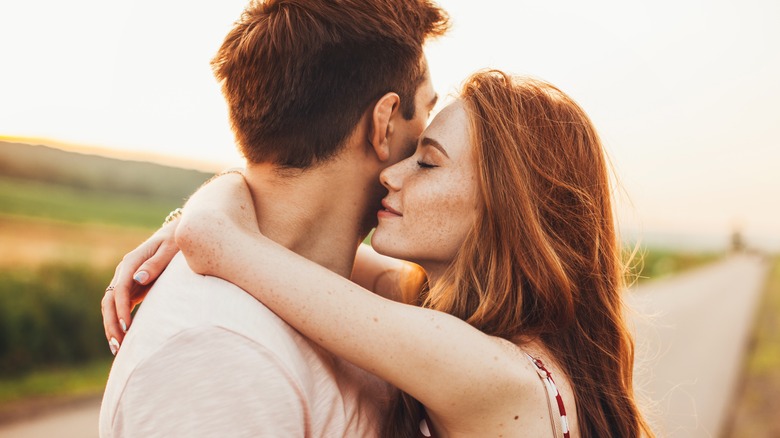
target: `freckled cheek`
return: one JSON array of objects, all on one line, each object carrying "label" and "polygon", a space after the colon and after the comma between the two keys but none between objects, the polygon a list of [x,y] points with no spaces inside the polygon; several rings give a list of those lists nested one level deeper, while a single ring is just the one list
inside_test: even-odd
[{"label": "freckled cheek", "polygon": [[449,190],[430,190],[420,193],[413,202],[414,208],[409,216],[414,217],[413,223],[409,224],[413,229],[410,233],[421,246],[428,246],[432,250],[441,249],[447,252],[453,248],[459,246],[471,225],[470,219],[474,212],[474,204],[468,195],[457,187]]}]

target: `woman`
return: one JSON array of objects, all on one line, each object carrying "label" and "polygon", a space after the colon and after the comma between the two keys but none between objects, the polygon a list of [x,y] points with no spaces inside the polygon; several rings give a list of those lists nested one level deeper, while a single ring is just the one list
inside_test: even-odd
[{"label": "woman", "polygon": [[[380,376],[403,391],[387,421],[386,436],[554,436],[617,437],[653,436],[634,400],[632,384],[633,344],[623,318],[623,273],[613,219],[607,165],[599,140],[586,114],[567,96],[548,83],[527,79],[514,79],[498,71],[477,73],[466,81],[459,99],[438,114],[421,139],[413,156],[383,171],[380,179],[388,190],[371,244],[379,253],[414,262],[424,269],[428,282],[415,301],[419,307],[389,301],[311,262],[301,271],[303,259],[259,234],[251,208],[240,208],[252,201],[239,175],[221,177],[192,197],[177,231],[177,241],[194,271],[224,278],[248,291],[299,331],[332,352]],[[357,272],[365,260],[358,256]]]}]

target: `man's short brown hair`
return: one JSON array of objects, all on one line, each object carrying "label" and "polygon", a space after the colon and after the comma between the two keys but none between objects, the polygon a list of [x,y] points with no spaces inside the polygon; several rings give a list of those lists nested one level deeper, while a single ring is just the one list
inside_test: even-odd
[{"label": "man's short brown hair", "polygon": [[406,119],[413,118],[415,93],[426,72],[422,59],[422,44],[428,37],[442,35],[448,26],[447,14],[429,0],[268,0],[251,2],[226,38],[212,63],[217,79],[221,81],[229,109],[231,122],[240,150],[251,163],[270,162],[283,167],[304,168],[335,155],[368,106],[388,92],[397,92],[401,99],[401,112]]}]

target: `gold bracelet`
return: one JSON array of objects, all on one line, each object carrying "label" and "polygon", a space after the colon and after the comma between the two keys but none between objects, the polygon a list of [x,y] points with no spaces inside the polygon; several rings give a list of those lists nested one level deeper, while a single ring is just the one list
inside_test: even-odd
[{"label": "gold bracelet", "polygon": [[172,222],[182,216],[183,211],[182,208],[176,208],[168,214],[163,223],[163,227],[164,226]]},{"label": "gold bracelet", "polygon": [[[238,174],[244,177],[243,169],[239,168],[232,168],[216,174],[211,177],[199,186],[202,187],[206,185],[215,179],[221,176],[228,174]],[[166,225],[173,221],[177,219],[181,216],[183,212],[182,208],[176,208],[175,210],[171,211],[165,219],[162,225]]]},{"label": "gold bracelet", "polygon": [[200,187],[202,187],[208,184],[217,178],[224,175],[229,174],[238,174],[242,176],[243,177],[244,176],[243,169],[239,168],[232,168],[218,173],[214,175],[204,182],[202,183]]},{"label": "gold bracelet", "polygon": [[242,176],[244,176],[244,169],[242,168],[231,168],[226,170],[219,173],[218,176],[221,176],[227,174],[238,174]]}]

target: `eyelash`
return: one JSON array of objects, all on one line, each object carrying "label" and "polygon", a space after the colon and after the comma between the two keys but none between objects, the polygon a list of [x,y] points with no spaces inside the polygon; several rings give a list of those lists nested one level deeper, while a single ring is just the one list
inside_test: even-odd
[{"label": "eyelash", "polygon": [[420,168],[427,169],[439,167],[428,163],[426,163],[420,160],[418,160],[417,163]]}]

